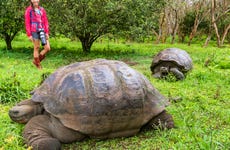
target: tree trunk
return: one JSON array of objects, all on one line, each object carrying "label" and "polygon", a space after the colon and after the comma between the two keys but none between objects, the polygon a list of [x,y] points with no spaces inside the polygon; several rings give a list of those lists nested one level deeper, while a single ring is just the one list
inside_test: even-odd
[{"label": "tree trunk", "polygon": [[[211,12],[207,10],[206,12],[204,9],[204,7],[206,4],[204,0],[201,1],[198,1],[198,2],[195,7],[196,16],[195,17],[193,28],[190,34],[189,39],[188,45],[190,45],[192,40],[196,34],[198,27],[201,22],[205,17],[207,15]],[[205,12],[202,12],[203,11]]]},{"label": "tree trunk", "polygon": [[185,36],[183,34],[181,37],[181,42],[184,43],[185,41]]},{"label": "tree trunk", "polygon": [[215,13],[215,9],[216,9],[215,5],[216,7],[215,2],[216,4],[215,0],[212,0],[212,4],[211,8],[212,6],[211,10],[211,14],[212,12],[211,18],[213,25],[216,35],[217,39],[217,46],[220,47],[220,37],[217,25],[216,26]]},{"label": "tree trunk", "polygon": [[6,41],[7,46],[7,50],[12,50],[12,46],[11,41]]},{"label": "tree trunk", "polygon": [[85,53],[90,53],[91,47],[93,43],[94,42],[90,42],[90,40],[86,38],[82,38],[84,39],[80,39],[82,46],[84,54]]},{"label": "tree trunk", "polygon": [[153,29],[153,31],[152,29],[153,33],[156,37],[155,44],[159,44],[159,39],[158,41],[159,37],[159,36],[157,32]]},{"label": "tree trunk", "polygon": [[4,40],[5,38],[6,47],[7,45],[7,50],[12,50],[12,46],[11,41],[12,43],[12,38],[8,35],[3,35],[5,36]]},{"label": "tree trunk", "polygon": [[159,31],[158,36],[156,42],[158,44],[159,44],[161,37],[162,39],[163,33],[163,25],[165,21],[165,12],[164,12],[162,17],[160,17],[159,24]]},{"label": "tree trunk", "polygon": [[221,43],[221,47],[224,43],[225,37],[226,37],[228,32],[230,29],[230,23],[225,29],[223,35],[222,34],[222,39],[220,45]]},{"label": "tree trunk", "polygon": [[178,38],[180,43],[184,43],[185,40],[185,36],[180,30],[179,28],[178,33]]},{"label": "tree trunk", "polygon": [[213,26],[212,27],[212,22],[210,22],[208,33],[206,40],[203,46],[203,47],[207,47],[211,38],[212,34]]},{"label": "tree trunk", "polygon": [[179,24],[178,26],[177,20],[176,22],[173,29],[172,36],[171,44],[174,44],[175,42],[176,35],[178,28]]},{"label": "tree trunk", "polygon": [[209,33],[207,38],[206,39],[205,43],[204,43],[203,47],[207,47],[211,38],[211,33]]},{"label": "tree trunk", "polygon": [[191,42],[195,35],[196,34],[199,23],[198,20],[198,16],[197,14],[194,22],[194,25],[189,37],[188,46],[190,46]]},{"label": "tree trunk", "polygon": [[220,47],[220,37],[217,25],[216,24],[214,20],[213,27],[214,27],[217,39],[217,46]]},{"label": "tree trunk", "polygon": [[[224,44],[225,37],[227,36],[228,31],[230,28],[230,24],[228,24],[226,28],[225,28],[223,33],[222,36],[220,36],[217,24],[216,23],[218,20],[219,19],[226,15],[230,10],[226,4],[225,5],[224,3],[224,7],[223,9],[225,10],[224,13],[217,15],[214,13],[217,11],[216,8],[217,7],[216,4],[216,0],[212,0],[211,7],[211,18],[213,27],[214,27],[217,39],[217,46],[220,47]],[[225,3],[225,1],[223,2]]]},{"label": "tree trunk", "polygon": [[177,26],[175,30],[173,30],[172,37],[171,44],[174,44],[175,43],[175,39],[177,31],[178,25],[175,26]]},{"label": "tree trunk", "polygon": [[77,36],[81,42],[83,51],[85,53],[90,53],[91,47],[93,45],[94,41],[96,41],[99,36],[100,38],[101,34],[97,34],[93,35],[90,33],[86,33],[83,35],[77,35]]},{"label": "tree trunk", "polygon": [[175,38],[178,28],[178,13],[176,9],[174,9],[175,15],[175,19],[174,17],[175,21],[175,22],[172,29],[172,37],[171,44],[174,44],[175,40]]}]

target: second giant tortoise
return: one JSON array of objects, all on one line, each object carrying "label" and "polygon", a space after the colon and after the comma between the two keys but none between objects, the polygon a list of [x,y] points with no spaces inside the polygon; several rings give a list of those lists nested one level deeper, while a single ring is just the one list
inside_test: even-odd
[{"label": "second giant tortoise", "polygon": [[23,132],[23,137],[28,145],[36,149],[44,150],[55,149],[61,149],[61,143],[69,143],[82,140],[86,137],[103,139],[107,138],[122,137],[126,137],[134,135],[142,129],[151,129],[157,126],[161,128],[171,128],[175,126],[171,115],[166,113],[165,107],[168,103],[164,96],[159,93],[144,76],[122,62],[102,59],[97,59],[91,61],[79,62],[62,67],[57,70],[52,74],[36,89],[32,93],[31,99],[25,100],[13,107],[9,111],[9,115],[11,119],[19,123],[27,123]]},{"label": "second giant tortoise", "polygon": [[177,80],[182,80],[184,79],[187,72],[193,68],[192,60],[187,52],[183,50],[176,48],[169,48],[162,51],[161,51],[155,56],[154,57],[150,68],[154,77],[159,78],[164,78],[168,76],[171,73],[175,76]]}]

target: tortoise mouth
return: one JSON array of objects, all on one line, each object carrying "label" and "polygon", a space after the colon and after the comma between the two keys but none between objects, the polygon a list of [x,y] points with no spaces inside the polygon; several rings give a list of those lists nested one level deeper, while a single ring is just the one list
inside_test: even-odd
[{"label": "tortoise mouth", "polygon": [[19,123],[27,123],[29,121],[30,117],[27,115],[22,115],[16,110],[9,110],[9,115],[12,120]]},{"label": "tortoise mouth", "polygon": [[9,111],[9,115],[12,120],[19,123],[25,123],[29,121],[32,116],[33,118],[33,108],[27,105],[22,105],[20,106],[16,106],[12,107]]},{"label": "tortoise mouth", "polygon": [[163,72],[161,73],[162,77],[166,77],[169,73],[167,72]]},{"label": "tortoise mouth", "polygon": [[23,124],[28,122],[30,120],[24,116],[20,117],[15,117],[10,115],[10,118],[14,121],[18,123],[22,123]]}]

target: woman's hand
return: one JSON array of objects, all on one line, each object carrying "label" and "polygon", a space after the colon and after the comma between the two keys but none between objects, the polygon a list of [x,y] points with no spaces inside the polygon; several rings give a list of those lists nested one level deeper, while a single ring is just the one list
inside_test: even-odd
[{"label": "woman's hand", "polygon": [[49,38],[49,35],[47,33],[46,35],[46,40],[50,39]]}]

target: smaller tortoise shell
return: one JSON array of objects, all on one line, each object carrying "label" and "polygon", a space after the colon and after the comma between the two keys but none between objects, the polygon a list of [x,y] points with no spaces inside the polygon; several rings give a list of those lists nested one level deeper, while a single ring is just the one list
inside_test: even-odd
[{"label": "smaller tortoise shell", "polygon": [[158,53],[153,59],[151,67],[151,70],[155,70],[154,69],[159,63],[164,62],[168,62],[170,61],[174,63],[185,72],[186,72],[192,69],[192,60],[188,53],[186,51],[176,48],[168,48]]}]

